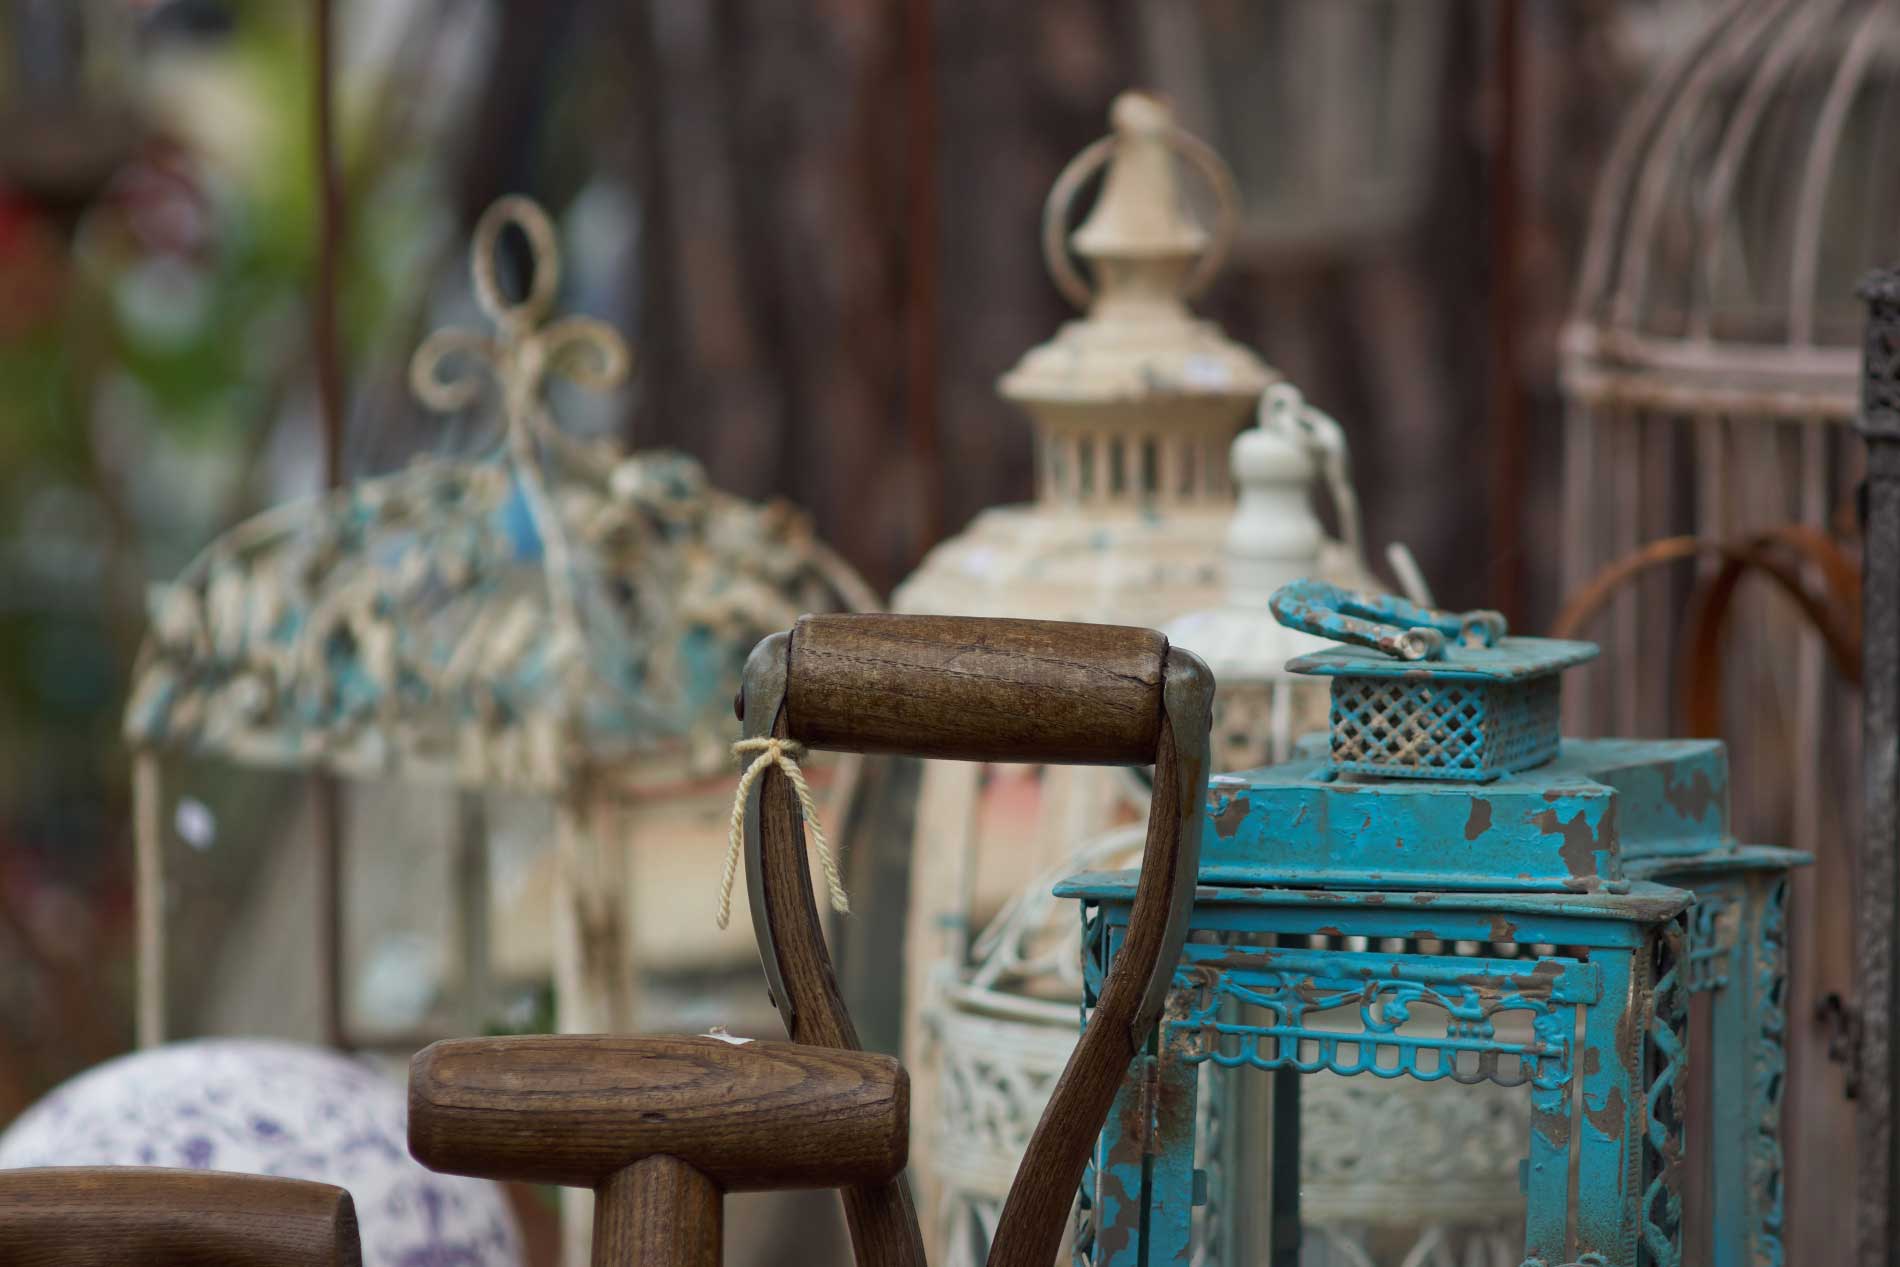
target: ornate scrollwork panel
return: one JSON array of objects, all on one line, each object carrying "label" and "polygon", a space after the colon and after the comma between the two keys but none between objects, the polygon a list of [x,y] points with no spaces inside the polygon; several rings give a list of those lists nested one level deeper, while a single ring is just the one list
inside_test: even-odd
[{"label": "ornate scrollwork panel", "polygon": [[[1182,1020],[1168,1022],[1167,1040],[1178,1059],[1215,1064],[1393,1078],[1555,1088],[1569,1084],[1574,1038],[1564,1027],[1536,1026],[1528,1037],[1500,1031],[1499,1020],[1516,1012],[1531,1020],[1595,998],[1596,977],[1588,964],[1558,959],[1524,962],[1474,958],[1449,961],[1439,957],[1196,946],[1175,979],[1177,988],[1194,996]],[[1235,1008],[1265,1013],[1265,1024],[1232,1019]]]},{"label": "ornate scrollwork panel", "polygon": [[1740,914],[1739,904],[1724,895],[1703,894],[1691,911],[1692,925],[1688,971],[1688,987],[1691,993],[1707,992],[1723,988],[1730,982]]},{"label": "ornate scrollwork panel", "polygon": [[1755,1265],[1777,1267],[1784,1261],[1783,1231],[1783,1196],[1782,1101],[1786,1060],[1786,1001],[1787,979],[1786,919],[1788,880],[1785,873],[1768,882],[1762,897],[1757,933],[1750,948],[1750,968],[1756,1026],[1751,1037],[1751,1089],[1753,1130],[1748,1170],[1756,1223]]},{"label": "ornate scrollwork panel", "polygon": [[1688,931],[1682,918],[1670,922],[1652,944],[1648,997],[1645,1004],[1643,1034],[1644,1065],[1648,1072],[1645,1096],[1647,1109],[1642,1135],[1644,1189],[1641,1201],[1641,1236],[1645,1261],[1660,1267],[1678,1267],[1681,1261],[1682,1200],[1681,1174],[1686,1116],[1687,1043],[1689,986],[1686,959]]}]

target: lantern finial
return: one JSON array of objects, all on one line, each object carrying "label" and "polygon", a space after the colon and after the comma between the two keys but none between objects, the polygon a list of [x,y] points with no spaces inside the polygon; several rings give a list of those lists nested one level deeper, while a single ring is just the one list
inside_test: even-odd
[{"label": "lantern finial", "polygon": [[[560,263],[557,238],[547,213],[531,199],[513,194],[493,203],[479,220],[471,250],[471,266],[477,301],[499,329],[495,337],[449,327],[430,334],[411,360],[410,387],[425,406],[439,412],[454,412],[471,406],[480,394],[479,366],[485,366],[503,393],[506,448],[546,558],[548,587],[561,638],[557,649],[562,659],[578,655],[581,621],[566,536],[541,468],[540,449],[543,445],[585,469],[594,465],[560,433],[543,397],[546,380],[557,372],[592,390],[611,390],[625,379],[629,358],[625,342],[614,328],[594,318],[571,316],[543,324],[557,293]],[[503,293],[494,268],[502,231],[512,224],[528,241],[532,270],[524,299],[510,302]],[[593,472],[605,482],[606,471]]]},{"label": "lantern finial", "polygon": [[[1069,239],[1076,252],[1097,264],[1099,284],[1106,290],[1111,281],[1102,265],[1120,261],[1138,261],[1182,276],[1193,259],[1209,246],[1209,235],[1186,214],[1175,162],[1176,148],[1186,149],[1170,108],[1158,98],[1130,91],[1118,97],[1110,113],[1113,131],[1101,195],[1088,217]],[[1222,176],[1209,175],[1219,194],[1231,194],[1231,186]]]},{"label": "lantern finial", "polygon": [[[1181,129],[1161,99],[1127,92],[1114,104],[1112,133],[1087,146],[1059,175],[1044,206],[1044,259],[1058,288],[1086,315],[1065,324],[1052,340],[1030,351],[998,384],[1003,396],[1026,407],[1037,427],[1044,503],[1147,510],[1168,507],[1226,507],[1232,492],[1224,457],[1228,444],[1262,391],[1281,376],[1185,307],[1219,269],[1239,216],[1230,170],[1206,144]],[[1185,206],[1178,157],[1212,189],[1217,214],[1211,230],[1198,227]],[[1067,235],[1073,203],[1087,182],[1105,167],[1100,196],[1079,229]]]}]

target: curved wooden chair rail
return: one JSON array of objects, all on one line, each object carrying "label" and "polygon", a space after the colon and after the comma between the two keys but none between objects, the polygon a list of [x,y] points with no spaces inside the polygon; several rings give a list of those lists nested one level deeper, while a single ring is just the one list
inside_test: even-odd
[{"label": "curved wooden chair rail", "polygon": [[[1198,868],[1201,817],[1208,774],[1213,677],[1199,659],[1150,630],[1036,621],[868,614],[804,617],[791,632],[763,640],[749,659],[739,708],[747,737],[777,736],[819,749],[967,760],[1073,764],[1155,764],[1155,789],[1131,925],[1089,1022],[1032,1136],[992,1241],[990,1267],[1045,1267],[1054,1260],[1086,1163],[1127,1068],[1154,1031],[1182,944]],[[810,881],[799,806],[786,778],[772,769],[756,784],[747,818],[747,879],[754,926],[773,1000],[794,1042],[848,1050],[860,1045],[835,979]],[[907,1188],[901,1178],[845,1189],[846,1212],[859,1267],[923,1267],[925,1255]]]},{"label": "curved wooden chair rail", "polygon": [[357,1219],[349,1192],[327,1184],[221,1172],[140,1167],[61,1167],[0,1171],[0,1262],[12,1267],[361,1267]]}]

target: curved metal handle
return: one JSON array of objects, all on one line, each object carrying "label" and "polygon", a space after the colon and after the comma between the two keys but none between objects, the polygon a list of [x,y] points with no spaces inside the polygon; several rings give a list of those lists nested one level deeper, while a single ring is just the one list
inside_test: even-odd
[{"label": "curved metal handle", "polygon": [[1257,426],[1284,436],[1314,454],[1339,519],[1340,539],[1352,561],[1364,567],[1362,522],[1356,491],[1351,478],[1350,455],[1343,428],[1334,418],[1306,402],[1302,392],[1292,384],[1281,382],[1268,387],[1256,408]]},{"label": "curved metal handle", "polygon": [[[1075,266],[1066,242],[1069,207],[1083,183],[1112,157],[1117,138],[1114,134],[1097,139],[1070,160],[1053,183],[1045,201],[1042,228],[1042,247],[1045,263],[1057,288],[1077,309],[1087,310],[1095,299],[1095,289]],[[1169,124],[1166,134],[1175,148],[1206,179],[1216,201],[1216,219],[1211,239],[1183,288],[1183,298],[1194,299],[1207,288],[1225,261],[1239,229],[1240,202],[1236,183],[1231,171],[1212,146],[1177,125]]]},{"label": "curved metal handle", "polygon": [[[830,745],[900,751],[887,728],[897,717],[920,722],[914,751],[976,759],[1155,762],[1155,790],[1129,929],[1086,1029],[1030,1142],[993,1240],[990,1267],[1046,1267],[1053,1259],[1086,1163],[1130,1063],[1154,1031],[1185,939],[1195,885],[1208,774],[1213,677],[1197,657],[1144,631],[1114,630],[1102,652],[1138,633],[1156,642],[1159,682],[1142,675],[1130,682],[1115,655],[1077,656],[1075,651],[1105,636],[1100,628],[1041,622],[925,619],[894,624],[889,616],[824,617],[842,637],[822,640],[834,655],[807,660],[797,641],[813,631],[811,621],[761,642],[747,664],[741,710],[747,736],[808,734]],[[756,783],[746,820],[747,882],[761,958],[774,1001],[793,1041],[851,1048],[861,1045],[837,987],[811,885],[798,804],[784,776],[771,769]],[[845,1207],[858,1263],[865,1267],[923,1267],[922,1247],[906,1186],[899,1182],[845,1189]],[[1154,725],[1113,726],[1105,749],[1072,746],[1070,727],[1045,720],[1066,713],[1101,718],[1104,702],[1141,698],[1158,707]],[[945,713],[941,700],[922,709],[907,695],[1000,691],[998,707],[953,726],[930,722]],[[1025,638],[1068,649],[1048,669],[1007,670],[972,649],[1003,647],[1023,661]],[[1022,688],[1040,693],[1040,719],[1025,719],[1011,697]],[[822,699],[792,676],[803,670],[823,680]]]},{"label": "curved metal handle", "polygon": [[1491,647],[1508,631],[1505,620],[1499,612],[1481,609],[1457,613],[1422,607],[1396,595],[1362,593],[1310,578],[1291,582],[1274,593],[1269,605],[1282,625],[1328,639],[1366,647],[1408,661],[1443,659],[1448,637],[1465,646]]}]

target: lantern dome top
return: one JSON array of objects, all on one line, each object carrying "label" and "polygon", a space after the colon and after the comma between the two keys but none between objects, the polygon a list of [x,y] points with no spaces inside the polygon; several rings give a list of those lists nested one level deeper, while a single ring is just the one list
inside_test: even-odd
[{"label": "lantern dome top", "polygon": [[[539,394],[543,376],[565,372],[586,386],[609,387],[625,372],[626,350],[611,328],[575,317],[540,325],[553,293],[553,229],[537,206],[507,198],[485,216],[476,241],[477,290],[502,331],[495,339],[460,331],[437,332],[418,351],[411,380],[427,405],[462,409],[477,400],[481,385],[454,365],[471,360],[491,365],[508,415],[502,442],[475,460],[433,458],[256,516],[217,539],[174,581],[151,589],[150,631],[136,668],[123,728],[133,746],[178,748],[242,762],[555,792],[581,775],[683,750],[689,769],[711,772],[723,759],[733,691],[752,645],[806,611],[876,606],[865,584],[812,534],[807,518],[783,503],[753,504],[710,487],[699,464],[678,452],[620,453],[607,443],[581,444],[558,430]],[[537,254],[535,283],[522,305],[502,304],[486,271],[495,236],[510,221],[523,227]]]},{"label": "lantern dome top", "polygon": [[1885,0],[1744,0],[1712,11],[1702,29],[1637,98],[1613,144],[1596,191],[1575,309],[1565,337],[1565,374],[1570,389],[1582,399],[1694,410],[1744,409],[1845,420],[1853,417],[1860,316],[1853,297],[1856,278],[1900,249],[1900,187],[1884,157],[1888,134],[1900,109],[1900,11]]},{"label": "lantern dome top", "polygon": [[[1193,318],[1184,303],[1205,288],[1222,263],[1239,219],[1232,174],[1211,148],[1176,125],[1172,110],[1158,98],[1131,92],[1119,97],[1111,110],[1112,134],[1085,148],[1060,174],[1044,207],[1044,255],[1058,287],[1086,316],[1065,324],[1053,339],[1029,352],[999,383],[1003,396],[1027,406],[1142,406],[1170,398],[1252,401],[1278,375],[1212,323]],[[1194,222],[1187,210],[1176,157],[1184,158],[1212,189],[1219,208],[1212,234]],[[1105,167],[1100,196],[1084,222],[1063,241],[1070,203],[1098,167]],[[1092,264],[1093,283],[1084,280],[1069,257],[1070,248]]]}]

